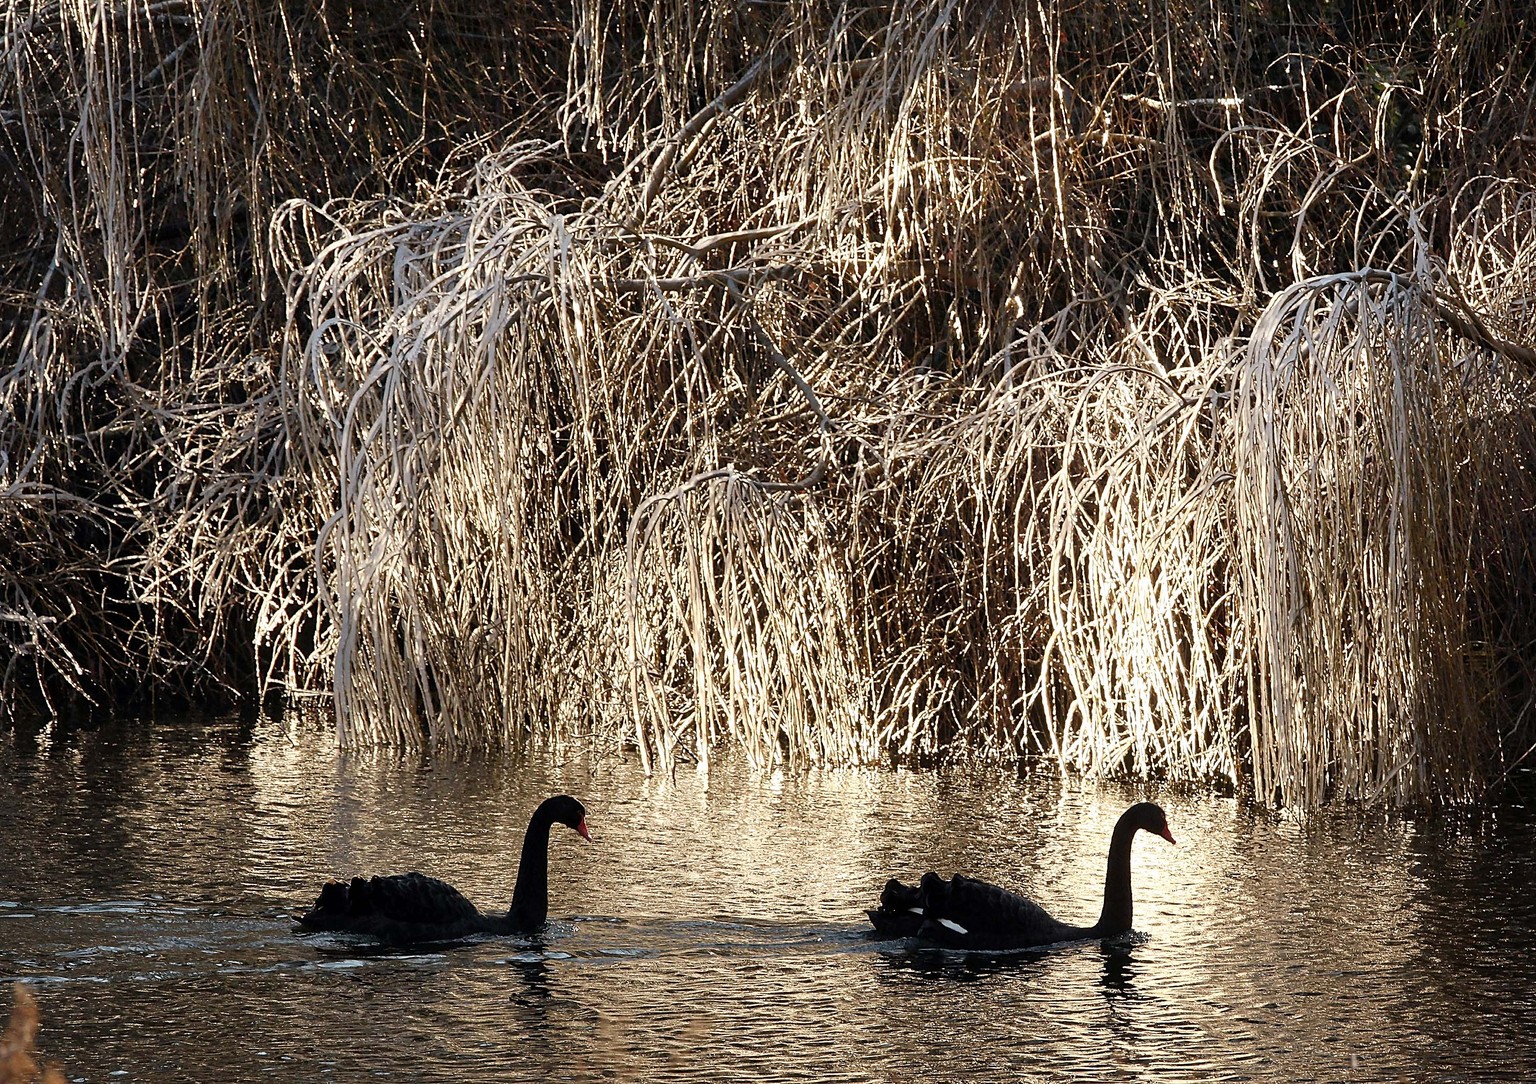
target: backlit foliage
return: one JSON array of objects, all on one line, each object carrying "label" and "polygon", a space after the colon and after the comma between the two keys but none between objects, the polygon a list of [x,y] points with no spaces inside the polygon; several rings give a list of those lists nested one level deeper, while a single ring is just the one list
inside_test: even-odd
[{"label": "backlit foliage", "polygon": [[1277,804],[1474,800],[1531,748],[1536,256],[1536,40],[1522,4],[1334,5],[1159,6],[899,0],[884,5],[402,4],[181,0],[103,5],[7,1],[1,34],[0,347],[0,652],[7,709],[266,690],[334,708],[343,742],[469,747],[530,739],[633,749],[652,768],[738,749],[755,762],[862,763],[1045,754],[1080,772],[1224,780]]}]

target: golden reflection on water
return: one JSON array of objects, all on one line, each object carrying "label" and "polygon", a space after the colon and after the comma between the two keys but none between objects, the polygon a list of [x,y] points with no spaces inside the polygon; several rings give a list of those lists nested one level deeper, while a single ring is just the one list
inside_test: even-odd
[{"label": "golden reflection on water", "polygon": [[[1265,817],[1204,793],[1065,785],[1054,773],[821,771],[754,774],[727,763],[647,780],[632,764],[506,757],[447,764],[389,754],[340,754],[315,736],[197,730],[60,738],[26,752],[0,747],[0,834],[33,856],[0,872],[0,901],[31,918],[4,921],[0,969],[42,984],[61,1044],[49,1051],[95,1079],[117,1070],[144,1079],[255,1079],[282,1062],[288,1079],[721,1080],[1417,1079],[1466,1068],[1480,1079],[1517,1079],[1532,1064],[1517,1006],[1530,987],[1532,846],[1528,824],[1482,832],[1316,817],[1304,822]],[[597,843],[557,830],[552,847],[552,915],[567,916],[543,947],[497,939],[430,953],[378,954],[337,939],[296,936],[292,920],[328,876],[421,869],[449,880],[489,911],[507,906],[525,819],[538,799],[557,790],[583,798]],[[1138,937],[1032,955],[965,957],[867,941],[863,914],[888,876],[967,872],[1029,893],[1062,920],[1091,923],[1099,911],[1109,833],[1124,807],[1146,796],[1163,803],[1178,845],[1142,834],[1132,851]],[[81,903],[116,899],[122,907],[92,911]]]}]

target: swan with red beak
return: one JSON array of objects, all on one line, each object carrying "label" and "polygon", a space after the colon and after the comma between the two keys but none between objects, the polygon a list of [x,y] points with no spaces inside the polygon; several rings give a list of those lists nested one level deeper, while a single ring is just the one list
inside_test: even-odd
[{"label": "swan with red beak", "polygon": [[1137,831],[1147,831],[1175,843],[1163,810],[1155,803],[1145,802],[1131,806],[1120,818],[1113,831],[1108,854],[1103,906],[1098,921],[1089,927],[1060,922],[1031,899],[992,884],[957,874],[947,881],[934,872],[926,873],[914,887],[891,878],[883,889],[879,908],[867,912],[878,934],[889,937],[914,937],[947,948],[984,951],[1028,948],[1085,939],[1116,937],[1131,930],[1133,913],[1130,873],[1131,843]]}]

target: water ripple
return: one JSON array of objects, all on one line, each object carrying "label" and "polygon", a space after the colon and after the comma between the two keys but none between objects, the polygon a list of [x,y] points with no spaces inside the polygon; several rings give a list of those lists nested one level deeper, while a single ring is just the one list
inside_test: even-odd
[{"label": "water ripple", "polygon": [[[1006,955],[953,953],[869,939],[862,917],[888,875],[962,871],[1025,889],[1065,920],[1091,921],[1103,879],[1103,844],[1118,812],[1144,791],[1064,788],[1059,779],[963,773],[817,773],[768,781],[724,765],[709,778],[645,779],[631,766],[489,759],[443,769],[407,758],[347,758],[270,733],[232,738],[216,726],[188,737],[81,735],[16,769],[17,749],[0,745],[0,859],[0,978],[35,982],[43,1006],[46,1052],[81,1078],[207,1081],[372,1079],[538,1081],[1020,1081],[1521,1080],[1536,1076],[1529,1040],[1536,837],[1528,818],[1467,823],[1268,818],[1205,795],[1162,794],[1181,845],[1137,844],[1137,934]],[[382,949],[345,936],[297,933],[293,920],[329,876],[421,868],[451,880],[488,910],[505,906],[526,809],[555,789],[582,794],[601,847],[557,835],[552,851],[555,922],[544,939],[473,938],[419,952]]]}]

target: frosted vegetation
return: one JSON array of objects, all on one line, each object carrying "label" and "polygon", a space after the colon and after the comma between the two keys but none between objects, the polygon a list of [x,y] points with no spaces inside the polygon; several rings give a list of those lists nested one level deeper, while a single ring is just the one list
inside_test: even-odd
[{"label": "frosted vegetation", "polygon": [[9,716],[269,695],[333,714],[343,742],[467,748],[530,739],[634,751],[653,769],[737,749],[754,761],[840,764],[1042,754],[1075,771],[1226,781],[1268,803],[1478,801],[1531,749],[1536,637],[1536,337],[1536,39],[1523,2],[1494,2],[1471,24],[1459,5],[1191,4],[913,2],[872,5],[143,0],[102,4],[4,0],[0,63],[0,693]]}]

